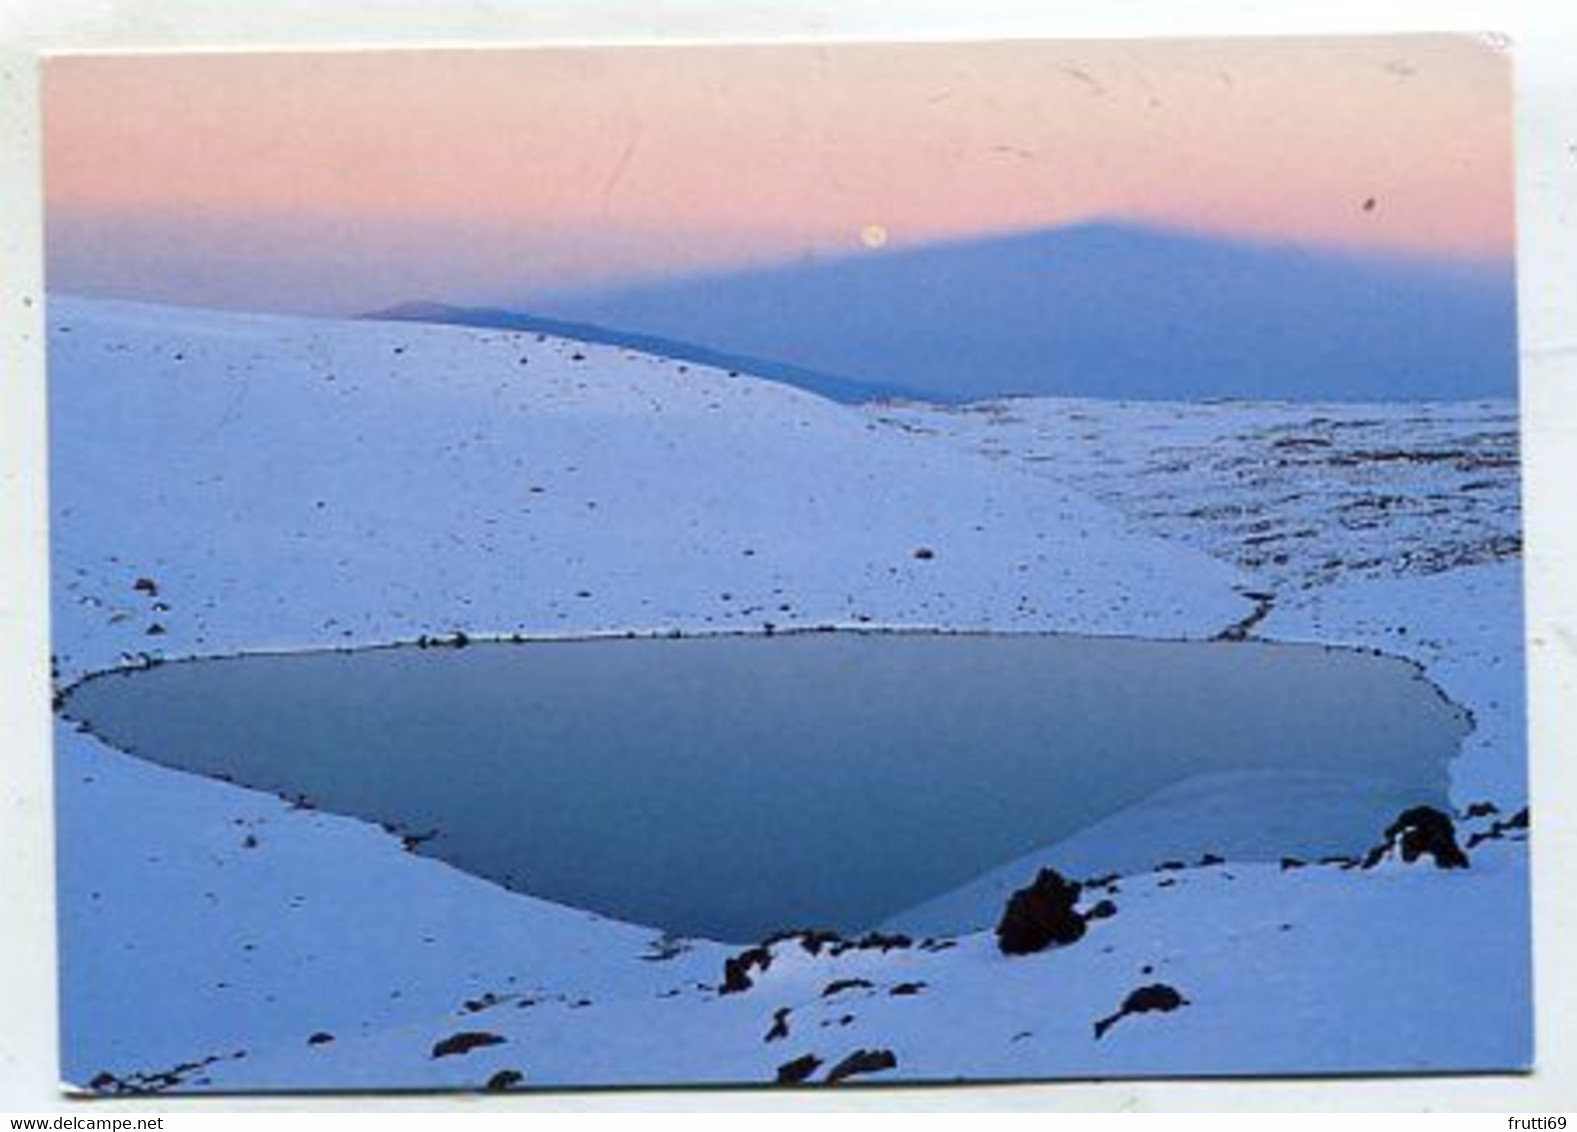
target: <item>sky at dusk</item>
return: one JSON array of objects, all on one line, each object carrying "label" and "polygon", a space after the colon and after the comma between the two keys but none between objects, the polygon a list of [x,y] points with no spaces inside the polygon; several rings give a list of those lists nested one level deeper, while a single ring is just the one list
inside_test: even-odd
[{"label": "sky at dusk", "polygon": [[528,50],[63,57],[47,65],[45,154],[50,286],[58,291],[259,310],[353,313],[417,297],[484,304],[834,256],[878,256],[931,243],[1114,217],[1226,236],[1364,252],[1504,261],[1512,254],[1510,75],[1506,54],[1470,38],[1416,37],[1372,39],[538,49]]}]

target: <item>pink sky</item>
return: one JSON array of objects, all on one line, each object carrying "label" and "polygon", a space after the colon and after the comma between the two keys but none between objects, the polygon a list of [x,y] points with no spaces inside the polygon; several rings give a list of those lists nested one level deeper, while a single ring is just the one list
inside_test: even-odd
[{"label": "pink sky", "polygon": [[[1506,55],[1468,38],[1410,37],[1381,39],[557,49],[488,51],[77,57],[52,60],[46,74],[46,170],[53,288],[240,307],[353,310],[416,296],[482,301],[823,254],[877,254],[931,240],[1121,216],[1260,239],[1443,256],[1503,258],[1512,253],[1510,84]],[[875,249],[860,234],[876,228],[888,237]]]}]

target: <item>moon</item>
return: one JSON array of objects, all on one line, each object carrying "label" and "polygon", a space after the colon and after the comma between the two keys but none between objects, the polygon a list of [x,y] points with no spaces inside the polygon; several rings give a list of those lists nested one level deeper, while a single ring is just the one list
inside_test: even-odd
[{"label": "moon", "polygon": [[868,224],[861,229],[860,240],[865,247],[873,250],[884,247],[888,241],[888,233],[886,228],[879,224]]}]

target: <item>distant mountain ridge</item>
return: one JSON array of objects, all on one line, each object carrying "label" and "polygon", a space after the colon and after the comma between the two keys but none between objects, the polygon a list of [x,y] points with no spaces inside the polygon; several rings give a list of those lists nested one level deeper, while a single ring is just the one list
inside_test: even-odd
[{"label": "distant mountain ridge", "polygon": [[1419,400],[1511,396],[1516,390],[1515,286],[1510,265],[1377,257],[1221,239],[1132,224],[1098,222],[986,238],[860,253],[848,257],[531,300],[534,327],[557,319],[618,329],[618,341],[659,350],[684,342],[688,357],[722,357],[758,374],[763,360],[786,381],[803,374],[950,402],[1023,394],[1145,399]]},{"label": "distant mountain ridge", "polygon": [[860,403],[883,399],[956,400],[888,384],[860,382],[812,370],[804,367],[727,352],[651,334],[623,332],[585,322],[539,316],[518,311],[452,305],[426,300],[405,303],[359,316],[366,321],[407,321],[520,331],[633,350],[784,383],[842,403]]}]

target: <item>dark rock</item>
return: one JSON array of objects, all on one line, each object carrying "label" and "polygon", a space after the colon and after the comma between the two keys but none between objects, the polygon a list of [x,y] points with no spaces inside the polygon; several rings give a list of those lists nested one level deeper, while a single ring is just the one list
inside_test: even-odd
[{"label": "dark rock", "polygon": [[901,997],[917,995],[929,985],[921,980],[896,984],[890,988],[889,994],[894,997]]},{"label": "dark rock", "polygon": [[1503,839],[1508,832],[1527,830],[1529,826],[1529,810],[1525,807],[1506,819],[1496,819],[1489,828],[1469,834],[1465,848],[1470,849],[1486,841]]},{"label": "dark rock", "polygon": [[759,968],[763,972],[769,969],[773,959],[769,946],[762,945],[745,950],[737,955],[726,958],[724,964],[724,980],[719,990],[721,994],[739,993],[747,990],[754,985],[751,975],[752,970]]},{"label": "dark rock", "polygon": [[1373,868],[1394,848],[1404,863],[1412,863],[1424,856],[1430,857],[1439,869],[1469,868],[1468,858],[1456,841],[1454,826],[1449,816],[1431,806],[1417,806],[1404,811],[1386,830],[1381,844],[1370,850],[1363,862],[1364,868]]},{"label": "dark rock", "polygon": [[784,1039],[789,1036],[788,1020],[792,1012],[792,1007],[783,1007],[776,1010],[773,1015],[773,1023],[764,1037],[762,1041],[771,1042]]},{"label": "dark rock", "polygon": [[806,952],[812,955],[820,955],[824,951],[834,957],[850,951],[875,950],[883,953],[896,949],[907,949],[915,945],[911,937],[901,934],[870,932],[856,939],[847,939],[833,931],[810,929],[795,929],[776,933],[765,940],[763,946],[790,940],[797,941]]},{"label": "dark rock", "polygon": [[1108,899],[1102,899],[1092,907],[1083,915],[1086,922],[1113,917],[1118,909],[1114,902]]},{"label": "dark rock", "polygon": [[1069,882],[1054,870],[1048,868],[1041,870],[1032,884],[1013,893],[996,928],[999,949],[1006,955],[1032,954],[1053,946],[1066,946],[1079,940],[1086,932],[1085,920],[1074,911],[1082,887],[1076,882]]},{"label": "dark rock", "polygon": [[239,1060],[246,1056],[246,1050],[240,1050],[228,1055],[213,1054],[196,1061],[183,1062],[167,1070],[129,1072],[122,1076],[104,1070],[89,1080],[89,1087],[98,1093],[112,1095],[145,1095],[162,1093],[184,1084],[210,1066],[222,1060]]},{"label": "dark rock", "polygon": [[1129,1013],[1141,1013],[1154,1011],[1169,1012],[1187,1003],[1186,999],[1174,988],[1166,984],[1150,984],[1133,991],[1123,1003],[1123,1010]]},{"label": "dark rock", "polygon": [[875,950],[885,954],[888,950],[907,949],[913,946],[913,940],[908,935],[889,933],[869,932],[855,941],[843,941],[841,946],[835,945],[832,953],[836,955],[845,950]]},{"label": "dark rock", "polygon": [[318,1031],[309,1036],[306,1044],[315,1046],[330,1043],[335,1040],[334,1035],[323,1031]]},{"label": "dark rock", "polygon": [[1471,819],[1490,816],[1499,814],[1499,809],[1493,802],[1484,801],[1470,804],[1464,812],[1464,818]]},{"label": "dark rock", "polygon": [[824,998],[831,997],[846,990],[855,989],[865,989],[873,987],[873,983],[867,979],[854,977],[835,980],[827,984],[820,995]]},{"label": "dark rock", "polygon": [[1292,857],[1282,857],[1280,860],[1280,867],[1282,871],[1288,871],[1305,867],[1306,863],[1300,859]]},{"label": "dark rock", "polygon": [[475,1031],[463,1031],[441,1040],[434,1045],[430,1056],[435,1059],[450,1056],[464,1055],[474,1049],[504,1043],[506,1039],[497,1034]]},{"label": "dark rock", "polygon": [[487,1092],[504,1092],[519,1086],[524,1080],[524,1074],[515,1069],[504,1069],[497,1072],[490,1077],[484,1087]]},{"label": "dark rock", "polygon": [[867,932],[855,942],[855,947],[862,951],[898,951],[915,946],[915,941],[900,933],[886,932]]},{"label": "dark rock", "polygon": [[829,1085],[836,1084],[853,1076],[883,1071],[896,1068],[897,1060],[892,1051],[887,1049],[870,1050],[860,1049],[852,1053],[830,1070],[825,1079],[825,1083]]},{"label": "dark rock", "polygon": [[821,1059],[811,1054],[807,1054],[778,1066],[776,1073],[776,1084],[799,1084],[807,1080],[822,1063]]},{"label": "dark rock", "polygon": [[931,548],[922,546],[913,550],[913,557],[918,560],[927,561],[935,558],[935,552]]},{"label": "dark rock", "polygon": [[1097,1041],[1118,1021],[1127,1015],[1154,1012],[1171,1012],[1189,1003],[1175,988],[1166,984],[1156,983],[1137,988],[1126,997],[1117,1012],[1098,1021],[1093,1025]]}]

